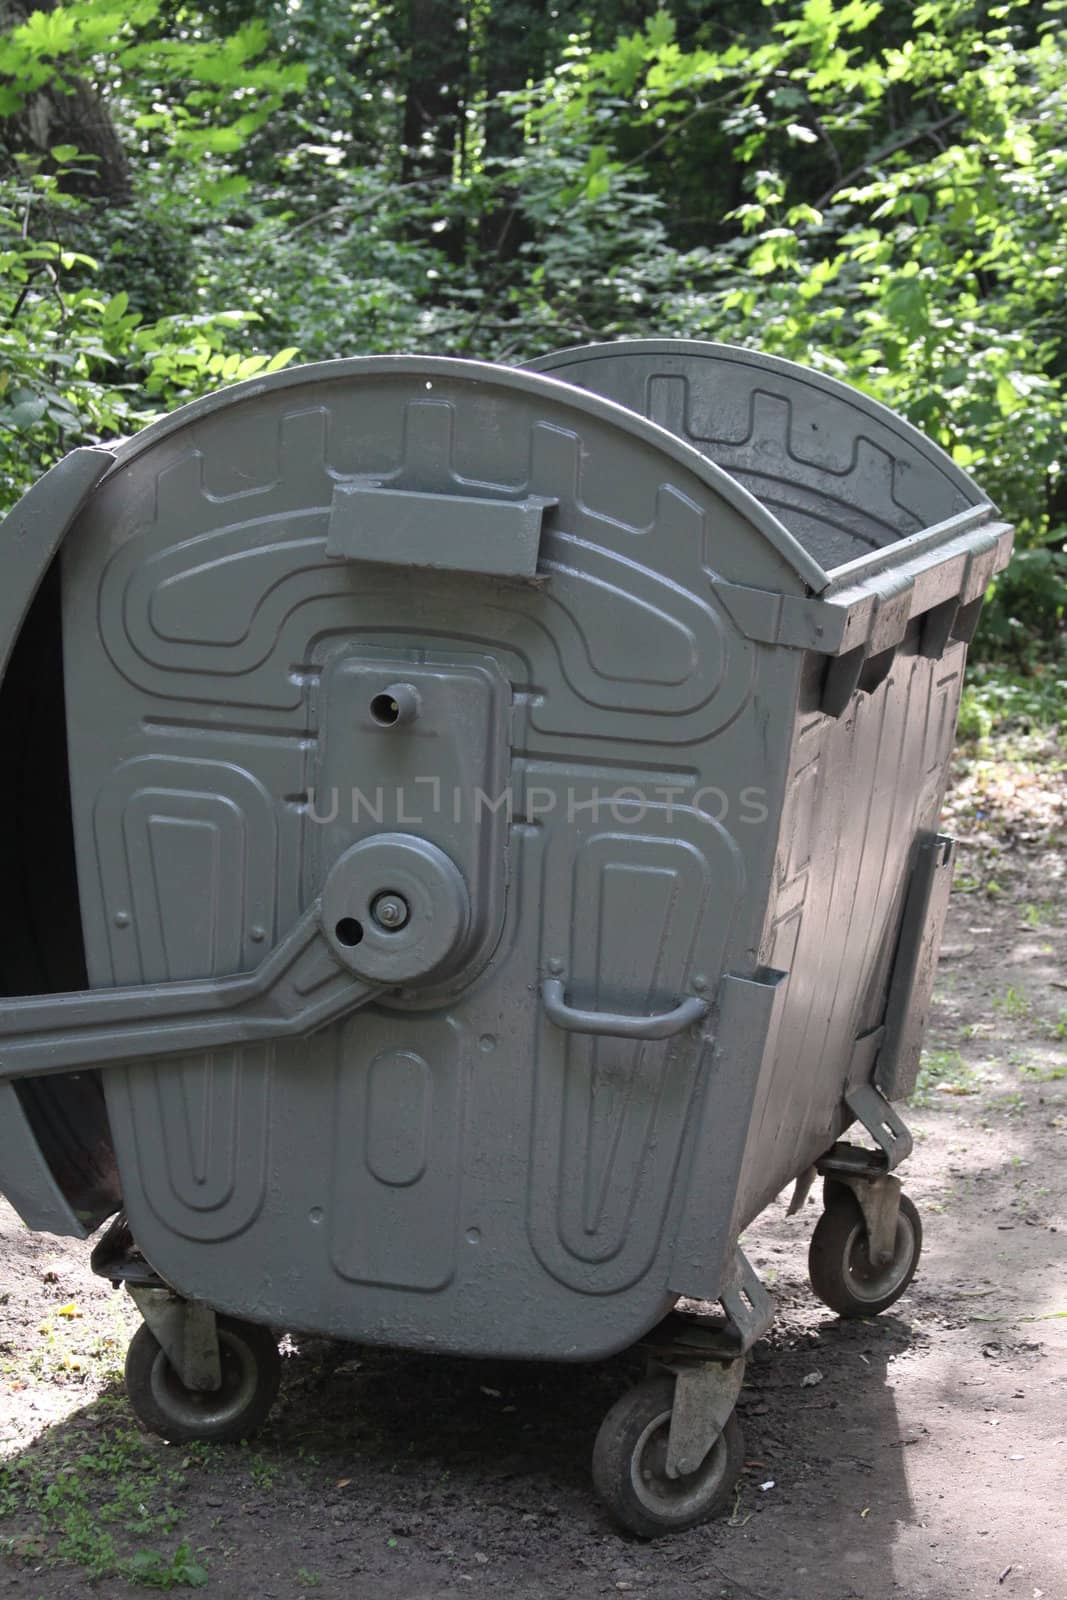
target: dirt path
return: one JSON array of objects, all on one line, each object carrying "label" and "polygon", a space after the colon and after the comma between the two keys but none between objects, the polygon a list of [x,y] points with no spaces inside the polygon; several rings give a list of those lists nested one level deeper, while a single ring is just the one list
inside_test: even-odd
[{"label": "dirt path", "polygon": [[212,1450],[163,1446],[133,1425],[117,1378],[134,1319],[120,1298],[90,1276],[83,1247],[26,1232],[5,1206],[0,1213],[0,1446],[9,1468],[0,1478],[0,1593],[52,1600],[193,1584],[217,1600],[285,1600],[308,1593],[354,1600],[422,1600],[470,1593],[573,1597],[644,1593],[662,1600],[973,1600],[1067,1600],[1067,1164],[1067,888],[1063,775],[1037,781],[1003,764],[958,786],[953,810],[966,842],[950,919],[924,1086],[909,1119],[918,1137],[906,1180],[928,1235],[919,1277],[895,1310],[875,1322],[843,1324],[811,1299],[804,1260],[818,1201],[790,1221],[776,1205],[745,1242],[781,1307],[774,1332],[754,1351],[742,1403],[748,1462],[731,1519],[647,1545],[615,1533],[589,1489],[588,1456],[599,1419],[633,1372],[625,1360],[588,1368],[521,1367],[422,1359],[305,1342],[287,1358],[283,1394],[268,1429],[249,1447]]}]

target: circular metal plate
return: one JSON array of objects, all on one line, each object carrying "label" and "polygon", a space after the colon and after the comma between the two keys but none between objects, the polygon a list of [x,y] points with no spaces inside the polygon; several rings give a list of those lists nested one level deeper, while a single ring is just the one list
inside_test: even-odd
[{"label": "circular metal plate", "polygon": [[[351,970],[365,979],[390,984],[403,984],[427,976],[457,962],[462,955],[470,921],[469,898],[464,880],[454,862],[438,847],[418,837],[398,832],[372,836],[351,847],[331,868],[322,894],[322,917],[325,934],[336,956]],[[373,913],[373,906],[385,896],[398,898],[409,908],[404,925],[388,929]]]}]

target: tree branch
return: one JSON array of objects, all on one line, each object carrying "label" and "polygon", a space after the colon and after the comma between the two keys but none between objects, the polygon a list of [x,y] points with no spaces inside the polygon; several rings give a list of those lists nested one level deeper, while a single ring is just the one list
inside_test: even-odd
[{"label": "tree branch", "polygon": [[888,157],[926,138],[934,138],[944,128],[961,119],[961,113],[954,112],[933,123],[917,129],[886,147],[870,160],[852,169],[841,177],[814,202],[815,208],[820,210],[831,201],[839,190],[849,186],[855,179],[873,171],[876,166]]}]

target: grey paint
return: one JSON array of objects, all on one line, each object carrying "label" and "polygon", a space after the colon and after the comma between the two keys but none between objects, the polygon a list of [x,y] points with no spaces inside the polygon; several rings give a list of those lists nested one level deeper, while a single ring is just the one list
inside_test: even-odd
[{"label": "grey paint", "polygon": [[923,1039],[932,1002],[941,935],[948,904],[955,858],[953,840],[939,833],[921,840],[907,890],[887,1000],[885,1037],[878,1056],[877,1086],[889,1100],[904,1098],[912,1093],[918,1076]]},{"label": "grey paint", "polygon": [[[64,629],[73,812],[90,983],[144,994],[253,971],[319,899],[335,864],[358,847],[386,867],[361,881],[363,938],[379,891],[412,908],[422,891],[390,876],[389,835],[417,841],[395,868],[428,874],[425,959],[372,974],[389,992],[312,1033],[109,1067],[105,1084],[130,1223],[144,1254],[175,1290],[237,1315],[371,1342],[487,1354],[583,1359],[633,1344],[683,1295],[738,1294],[732,1267],[739,1228],[853,1120],[847,1097],[875,1073],[914,843],[935,819],[950,747],[969,606],[1010,538],[973,485],[910,430],[842,387],[690,346],[653,353],[697,416],[709,377],[726,410],[710,431],[727,442],[732,415],[752,423],[727,465],[611,400],[543,375],[434,358],[378,358],[286,371],[194,404],[123,445],[73,523],[64,550]],[[409,510],[404,561],[350,560],[335,508],[376,484]],[[465,501],[508,555],[506,572],[440,570],[432,515],[462,533]],[[685,1028],[665,1039],[572,1032],[556,1003],[596,1019],[648,1021],[687,1003]],[[353,963],[386,959],[404,907],[367,940],[346,945],[335,913],[323,918]],[[516,506],[542,506],[535,570],[515,553]],[[826,433],[782,450],[781,418],[820,418]],[[850,686],[833,716],[820,702],[838,660]],[[601,358],[560,360],[588,377]]]},{"label": "grey paint", "polygon": [[69,1070],[235,1046],[293,1035],[301,1037],[367,1003],[383,987],[380,974],[369,975],[365,961],[356,972],[352,952],[339,945],[332,931],[354,898],[361,909],[367,892],[353,894],[351,879],[355,847],[335,864],[321,900],[313,903],[255,971],[227,977],[100,988],[77,994],[51,994],[7,1000],[0,1008],[0,1078],[44,1076]]},{"label": "grey paint", "polygon": [[621,1014],[616,1012],[583,1010],[567,1004],[565,986],[559,978],[544,979],[541,988],[542,1000],[546,1014],[557,1027],[570,1032],[630,1039],[656,1040],[671,1037],[702,1021],[709,1009],[707,1003],[694,995],[681,1001],[668,1011],[642,1015]]},{"label": "grey paint", "polygon": [[327,555],[407,567],[519,577],[535,576],[544,511],[551,502],[536,497],[515,501],[393,489],[375,484],[352,483],[335,485],[326,550]]},{"label": "grey paint", "polygon": [[708,342],[673,340],[636,340],[562,350],[529,363],[532,369],[558,376],[618,402],[683,438],[724,468],[775,513],[828,572],[912,536],[985,500],[969,477],[930,440],[879,403],[826,374],[747,349]]},{"label": "grey paint", "polygon": [[34,597],[80,505],[111,464],[114,456],[102,449],[84,448],[74,451],[54,466],[23,496],[0,525],[0,569],[4,578],[0,586],[0,679],[4,675],[14,643]]},{"label": "grey paint", "polygon": [[[99,449],[79,449],[62,460],[24,495],[0,525],[0,679],[4,674],[20,629],[40,585],[79,506],[112,462],[111,454]],[[14,1087],[0,1082],[0,1186],[27,1226],[60,1235],[84,1238],[87,1232],[61,1192],[38,1147]]]},{"label": "grey paint", "polygon": [[10,1082],[0,1082],[0,1188],[25,1224],[32,1229],[75,1238],[87,1238],[87,1229],[77,1217],[60,1190],[41,1153],[15,1089]]}]

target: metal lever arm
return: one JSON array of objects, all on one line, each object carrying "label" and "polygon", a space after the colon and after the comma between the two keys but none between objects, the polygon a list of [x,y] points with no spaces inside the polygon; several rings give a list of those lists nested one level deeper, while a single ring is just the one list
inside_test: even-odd
[{"label": "metal lever arm", "polygon": [[541,992],[545,1013],[555,1025],[570,1032],[644,1040],[658,1040],[670,1037],[701,1020],[708,1012],[708,1003],[696,997],[688,997],[666,1013],[641,1016],[583,1010],[567,1005],[563,980],[551,977],[543,981]]},{"label": "metal lever arm", "polygon": [[73,1070],[188,1053],[307,1033],[371,1001],[383,986],[366,982],[344,967],[324,934],[317,900],[254,972],[233,976],[18,998],[0,1001],[0,1080],[60,1073]]}]

